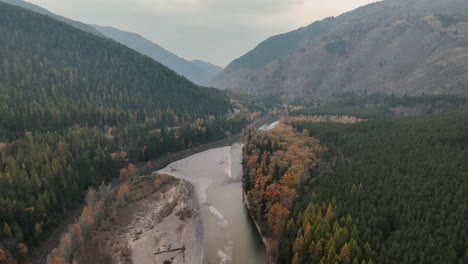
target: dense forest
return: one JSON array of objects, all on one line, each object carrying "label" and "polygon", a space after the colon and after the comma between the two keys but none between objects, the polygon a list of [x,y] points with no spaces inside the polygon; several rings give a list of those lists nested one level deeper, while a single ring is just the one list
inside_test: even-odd
[{"label": "dense forest", "polygon": [[294,202],[286,229],[282,236],[279,257],[280,263],[400,263],[468,263],[468,236],[467,223],[468,207],[468,114],[464,112],[425,117],[418,117],[362,122],[355,124],[325,123],[313,123],[307,120],[292,120],[291,125],[300,133],[307,133],[328,148],[320,157],[325,165],[319,170],[322,176],[306,185]]},{"label": "dense forest", "polygon": [[304,115],[352,115],[359,118],[372,119],[380,119],[392,117],[423,115],[428,115],[445,112],[459,111],[468,109],[468,98],[454,95],[432,95],[406,96],[400,97],[392,95],[387,95],[383,93],[376,93],[368,94],[367,92],[363,93],[348,92],[335,95],[330,103],[319,106],[295,109],[289,112],[293,116]]},{"label": "dense forest", "polygon": [[[82,203],[85,192],[91,186],[97,186],[118,176],[119,169],[131,162],[147,161],[165,154],[224,137],[232,133],[237,133],[247,124],[249,116],[233,108],[242,108],[242,103],[215,89],[199,87],[155,61],[115,42],[86,33],[46,16],[20,8],[0,3],[0,90],[0,255],[12,253],[20,259],[28,257],[28,248],[35,247],[68,212]],[[120,153],[121,159],[112,159],[111,153]]]}]

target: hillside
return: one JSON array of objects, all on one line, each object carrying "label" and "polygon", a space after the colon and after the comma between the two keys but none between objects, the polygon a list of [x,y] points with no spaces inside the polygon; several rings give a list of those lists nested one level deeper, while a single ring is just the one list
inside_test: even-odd
[{"label": "hillside", "polygon": [[0,0],[2,2],[28,9],[38,13],[43,14],[55,19],[71,25],[76,28],[93,34],[97,36],[110,38],[130,48],[135,50],[144,55],[146,55],[168,67],[172,70],[185,77],[197,84],[204,85],[223,69],[219,66],[200,60],[189,61],[176,55],[156,44],[135,33],[123,31],[112,27],[103,27],[96,25],[90,25],[77,21],[72,20],[67,18],[53,13],[43,8],[25,1],[19,0]]},{"label": "hillside", "polygon": [[[86,124],[90,125],[118,123],[132,118],[133,114],[137,120],[145,121],[147,117],[153,117],[160,122],[164,120],[166,115],[181,114],[180,118],[190,119],[211,114],[217,115],[228,111],[227,99],[222,93],[215,90],[202,88],[181,77],[171,70],[147,57],[140,54],[113,41],[87,34],[50,18],[15,7],[2,4],[2,13],[0,31],[5,40],[0,45],[0,55],[2,59],[2,73],[0,80],[2,93],[0,101],[5,104],[1,111],[2,134],[34,129],[39,130],[47,128],[61,128],[76,124]],[[22,122],[12,122],[19,118]]]},{"label": "hillside", "polygon": [[0,256],[14,257],[21,261],[29,256],[30,251],[43,242],[51,230],[67,215],[81,204],[86,190],[117,178],[121,169],[136,170],[129,162],[146,162],[170,152],[175,152],[225,137],[229,133],[238,133],[247,122],[241,113],[228,120],[224,117],[232,111],[229,99],[224,92],[214,89],[199,87],[161,64],[118,43],[77,29],[70,25],[41,14],[8,4],[0,3],[0,103],[0,229]]},{"label": "hillside", "polygon": [[194,82],[201,85],[205,84],[217,73],[222,70],[222,68],[202,61],[194,61],[192,62],[184,59],[170,52],[158,45],[150,41],[135,33],[127,32],[111,27],[104,27],[93,25],[94,28],[104,35],[124,45],[152,58]]},{"label": "hillside", "polygon": [[307,103],[313,101],[325,101],[335,94],[352,91],[357,92],[383,92],[396,95],[447,94],[467,95],[468,67],[467,61],[468,55],[468,2],[461,0],[443,0],[439,1],[421,0],[387,0],[368,5],[337,17],[325,19],[295,31],[273,37],[259,44],[255,49],[231,63],[211,81],[210,85],[214,87],[227,88],[249,93],[265,99],[277,98],[285,102]]},{"label": "hillside", "polygon": [[28,2],[21,0],[0,0],[0,2],[2,2],[17,6],[28,9],[41,14],[46,15],[57,20],[64,22],[71,25],[76,28],[96,35],[99,36],[103,36],[101,33],[92,27],[84,23],[78,21],[72,20],[62,16],[57,15],[43,8]]}]

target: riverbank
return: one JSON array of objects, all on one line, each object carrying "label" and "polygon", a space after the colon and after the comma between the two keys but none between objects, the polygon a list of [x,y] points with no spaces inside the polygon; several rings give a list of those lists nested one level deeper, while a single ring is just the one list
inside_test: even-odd
[{"label": "riverbank", "polygon": [[[74,263],[81,264],[132,263],[163,263],[170,260],[172,264],[197,263],[202,257],[203,249],[199,242],[202,238],[198,203],[194,195],[193,186],[188,182],[166,175],[156,174],[145,178],[143,181],[131,184],[129,193],[125,195],[125,204],[121,204],[115,211],[110,213],[99,227],[92,232],[75,254]],[[115,199],[112,204],[118,204],[123,202]]]},{"label": "riverbank", "polygon": [[275,255],[274,251],[271,247],[271,240],[272,239],[265,235],[264,236],[265,232],[264,231],[254,217],[253,217],[250,204],[248,200],[244,191],[242,193],[242,198],[243,202],[249,213],[249,216],[256,228],[258,233],[260,236],[265,247],[268,258],[268,264],[275,264]]}]

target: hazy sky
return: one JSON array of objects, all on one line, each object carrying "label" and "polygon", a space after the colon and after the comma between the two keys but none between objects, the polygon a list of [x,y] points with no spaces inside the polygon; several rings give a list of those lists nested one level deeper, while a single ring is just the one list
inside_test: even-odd
[{"label": "hazy sky", "polygon": [[135,32],[173,52],[189,60],[200,59],[217,64],[224,67],[230,62],[252,49],[263,40],[273,35],[290,31],[309,24],[316,20],[331,16],[335,16],[376,0],[26,0],[65,17],[91,24],[96,24],[104,26],[112,26],[123,30]]}]

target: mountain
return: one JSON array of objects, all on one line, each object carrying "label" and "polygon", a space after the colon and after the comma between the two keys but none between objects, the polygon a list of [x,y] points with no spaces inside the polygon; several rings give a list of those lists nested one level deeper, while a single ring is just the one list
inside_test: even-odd
[{"label": "mountain", "polygon": [[25,1],[19,0],[0,0],[0,2],[2,2],[17,6],[28,9],[41,14],[49,16],[55,19],[66,23],[71,25],[76,28],[82,30],[99,36],[103,36],[101,33],[92,27],[84,23],[72,20],[55,14],[43,8]]},{"label": "mountain", "polygon": [[468,0],[386,0],[365,6],[339,16],[326,19],[288,33],[272,37],[259,44],[256,48],[231,63],[210,82],[212,87],[227,88],[244,92],[266,99],[278,99],[284,102],[306,103],[329,100],[333,95],[348,92],[381,92],[398,95],[444,94],[467,95],[468,69]]},{"label": "mountain", "polygon": [[148,118],[153,118],[157,122],[163,122],[168,115],[171,120],[175,113],[185,120],[190,120],[209,115],[220,115],[228,112],[228,100],[223,93],[215,89],[202,88],[177,74],[165,66],[120,44],[108,39],[89,34],[46,16],[1,3],[0,31],[3,40],[0,44],[0,57],[2,61],[0,68],[0,84],[2,108],[0,108],[1,132],[9,133],[20,132],[25,129],[54,128],[62,128],[74,124],[96,125],[101,124],[120,124],[133,117],[144,122]]},{"label": "mountain", "polygon": [[96,25],[90,25],[69,19],[55,14],[45,9],[25,1],[19,0],[0,0],[2,2],[28,9],[48,16],[71,25],[76,28],[93,34],[98,36],[110,38],[124,45],[152,58],[192,81],[200,85],[204,85],[223,69],[221,67],[199,60],[190,61],[183,59],[158,45],[150,41],[135,33],[122,31],[118,29],[110,27],[103,27]]},{"label": "mountain", "polygon": [[201,85],[205,84],[217,73],[222,70],[222,68],[209,63],[197,60],[192,62],[179,57],[156,44],[135,33],[123,31],[112,27],[103,27],[96,25],[92,25],[93,27],[104,35],[120,43],[154,59],[154,60],[158,61],[194,82]]}]

